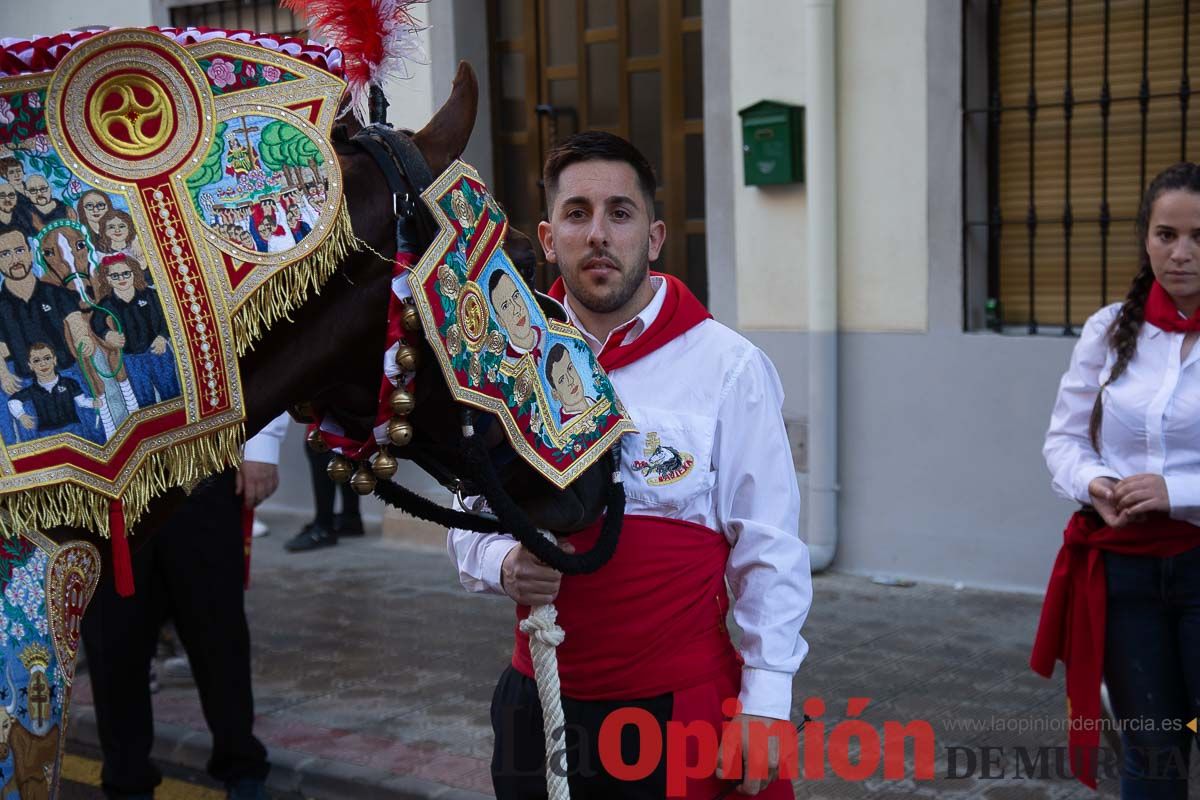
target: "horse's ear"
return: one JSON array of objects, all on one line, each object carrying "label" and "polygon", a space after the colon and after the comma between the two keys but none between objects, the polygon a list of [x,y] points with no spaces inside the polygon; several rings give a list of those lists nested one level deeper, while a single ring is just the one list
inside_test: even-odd
[{"label": "horse's ear", "polygon": [[478,83],[474,71],[467,62],[461,61],[455,76],[450,97],[423,128],[413,136],[413,140],[422,153],[434,176],[440,175],[465,149],[474,126],[478,102]]}]

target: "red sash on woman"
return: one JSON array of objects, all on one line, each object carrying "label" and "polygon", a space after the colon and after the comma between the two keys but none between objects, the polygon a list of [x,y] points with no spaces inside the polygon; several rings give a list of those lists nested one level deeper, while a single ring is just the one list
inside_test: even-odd
[{"label": "red sash on woman", "polygon": [[1175,556],[1200,545],[1200,527],[1164,516],[1114,529],[1107,526],[1095,512],[1081,511],[1071,516],[1048,586],[1031,658],[1031,667],[1045,678],[1052,676],[1056,659],[1065,663],[1070,726],[1068,740],[1072,773],[1088,787],[1096,788],[1096,750],[1099,744],[1100,688],[1104,661],[1106,614],[1106,580],[1102,551],[1163,558]]}]

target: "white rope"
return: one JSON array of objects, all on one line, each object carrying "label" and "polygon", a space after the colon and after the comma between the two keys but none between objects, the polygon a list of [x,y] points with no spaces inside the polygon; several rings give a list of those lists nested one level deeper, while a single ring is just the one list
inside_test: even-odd
[{"label": "white rope", "polygon": [[[565,632],[556,623],[557,611],[553,603],[533,608],[528,617],[520,623],[520,629],[530,637],[530,647],[539,697],[543,711],[546,761],[546,776],[549,800],[571,800],[566,774],[565,747],[555,745],[555,734],[561,734],[565,745],[565,719],[562,707],[556,648],[565,639]],[[554,769],[555,755],[561,752],[563,761],[560,768]],[[543,532],[551,541],[556,541],[551,534]]]}]

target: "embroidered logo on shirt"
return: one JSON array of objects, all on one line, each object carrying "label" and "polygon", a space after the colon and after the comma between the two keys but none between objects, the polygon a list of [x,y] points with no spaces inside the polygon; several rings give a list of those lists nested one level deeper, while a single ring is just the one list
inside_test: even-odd
[{"label": "embroidered logo on shirt", "polygon": [[43,303],[41,306],[42,310],[47,313],[52,311],[52,307],[48,304]]},{"label": "embroidered logo on shirt", "polygon": [[60,393],[64,393],[68,391],[66,387],[60,384],[56,387],[56,391]]},{"label": "embroidered logo on shirt", "polygon": [[139,299],[136,304],[140,307],[145,307],[148,305],[148,301],[144,299]]},{"label": "embroidered logo on shirt", "polygon": [[665,485],[677,482],[689,474],[694,465],[694,458],[691,453],[682,452],[671,446],[662,444],[658,433],[652,431],[647,434],[644,452],[645,459],[634,459],[633,468],[645,476],[648,484],[655,486]]}]

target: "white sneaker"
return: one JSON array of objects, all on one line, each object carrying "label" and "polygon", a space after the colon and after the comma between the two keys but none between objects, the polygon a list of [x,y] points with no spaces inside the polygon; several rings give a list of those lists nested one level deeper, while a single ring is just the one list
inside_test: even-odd
[{"label": "white sneaker", "polygon": [[253,522],[252,531],[252,537],[257,538],[269,535],[270,530],[268,526],[258,518],[255,518]]}]

